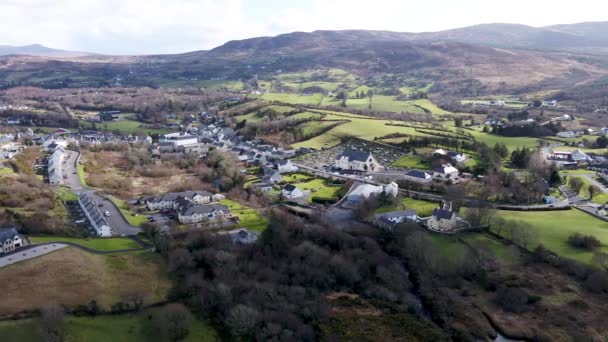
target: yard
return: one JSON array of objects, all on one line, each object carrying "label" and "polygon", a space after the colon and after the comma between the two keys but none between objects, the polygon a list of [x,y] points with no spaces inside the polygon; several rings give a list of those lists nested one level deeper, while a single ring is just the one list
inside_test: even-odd
[{"label": "yard", "polygon": [[[99,342],[111,341],[116,342],[153,342],[162,340],[153,325],[153,321],[148,319],[149,315],[153,315],[160,309],[149,309],[141,313],[91,317],[83,317],[67,316],[64,320],[66,335],[64,341],[69,342],[78,342],[82,341]],[[0,334],[4,342],[39,341],[45,340],[45,335],[40,323],[34,319],[0,322]],[[199,341],[203,342],[220,340],[217,333],[210,325],[203,321],[195,319],[191,327],[189,336],[184,341]]]},{"label": "yard", "polygon": [[439,208],[439,203],[426,201],[406,197],[400,199],[400,204],[393,206],[387,206],[379,208],[375,213],[382,213],[407,209],[411,209],[416,211],[417,216],[422,217],[427,217],[432,215],[434,209]]},{"label": "yard", "polygon": [[269,221],[264,217],[260,213],[258,209],[248,207],[234,201],[227,199],[225,199],[220,202],[227,206],[232,214],[239,218],[239,226],[247,228],[254,231],[262,231],[266,229],[269,225]]},{"label": "yard", "polygon": [[338,199],[340,191],[342,190],[342,186],[330,185],[327,180],[304,174],[297,173],[284,176],[284,183],[293,184],[305,192],[309,193],[308,201],[311,202],[313,198],[328,199]]},{"label": "yard", "polygon": [[79,245],[99,251],[113,251],[138,248],[142,247],[136,242],[129,238],[77,238],[71,237],[49,236],[27,236],[32,244],[38,244],[54,242],[67,242]]},{"label": "yard", "polygon": [[[530,224],[533,230],[538,234],[540,243],[550,250],[562,256],[578,260],[582,262],[590,263],[593,252],[580,250],[573,248],[567,244],[567,240],[570,235],[578,232],[585,235],[593,235],[601,241],[603,245],[600,250],[604,252],[608,252],[608,222],[603,221],[585,213],[572,209],[573,210],[559,211],[525,212],[513,211],[499,211],[500,216],[506,219],[513,220],[519,220]],[[529,248],[533,249],[538,245],[534,245]]]},{"label": "yard", "polygon": [[37,258],[20,262],[0,269],[0,279],[11,279],[11,281],[0,282],[0,290],[3,294],[3,298],[0,302],[0,314],[9,314],[38,308],[49,303],[49,298],[58,304],[73,306],[96,300],[102,307],[107,308],[134,292],[143,295],[145,304],[154,303],[165,299],[171,286],[171,282],[167,277],[164,263],[159,255],[147,252],[109,255],[99,255],[88,253],[72,247],[68,247]]},{"label": "yard", "polygon": [[431,166],[430,162],[423,160],[421,156],[417,155],[413,156],[407,155],[395,161],[392,165],[394,167],[399,167],[408,169],[412,169],[427,170],[431,169]]}]

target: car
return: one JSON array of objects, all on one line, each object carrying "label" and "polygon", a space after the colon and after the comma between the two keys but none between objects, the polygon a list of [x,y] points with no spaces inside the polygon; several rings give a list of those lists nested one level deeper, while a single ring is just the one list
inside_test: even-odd
[{"label": "car", "polygon": [[98,203],[99,208],[100,207],[103,207],[105,205],[102,203]]},{"label": "car", "polygon": [[108,217],[110,216],[110,212],[106,210],[104,213],[105,216]]}]

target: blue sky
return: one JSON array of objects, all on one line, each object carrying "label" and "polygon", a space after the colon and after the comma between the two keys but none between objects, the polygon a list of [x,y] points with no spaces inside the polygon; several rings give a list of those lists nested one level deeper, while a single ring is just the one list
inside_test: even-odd
[{"label": "blue sky", "polygon": [[0,0],[0,44],[19,45],[38,43],[57,48],[113,54],[137,54],[174,53],[213,48],[229,40],[271,35],[296,31],[312,31],[318,29],[366,29],[411,32],[434,31],[484,23],[505,22],[541,26],[556,24],[608,20],[608,3],[598,0],[578,0],[565,6],[554,0],[458,0],[303,0],[299,1],[261,0]]}]

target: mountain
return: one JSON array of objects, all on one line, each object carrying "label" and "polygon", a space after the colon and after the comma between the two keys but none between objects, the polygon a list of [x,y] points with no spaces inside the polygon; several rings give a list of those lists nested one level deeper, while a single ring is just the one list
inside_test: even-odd
[{"label": "mountain", "polygon": [[49,48],[45,46],[38,44],[31,44],[33,45],[16,46],[4,45],[0,45],[0,56],[7,55],[23,55],[46,56],[53,56],[60,57],[77,56],[90,55],[90,53],[70,51]]}]

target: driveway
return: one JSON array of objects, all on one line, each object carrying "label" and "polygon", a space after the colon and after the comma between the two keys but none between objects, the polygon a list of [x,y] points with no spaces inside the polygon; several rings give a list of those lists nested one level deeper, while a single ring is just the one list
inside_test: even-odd
[{"label": "driveway", "polygon": [[52,252],[69,246],[65,244],[59,243],[53,243],[40,246],[32,245],[21,248],[5,256],[0,257],[0,268],[12,264],[47,254]]},{"label": "driveway", "polygon": [[79,154],[79,152],[74,151],[70,150],[66,150],[66,154],[63,165],[63,174],[66,178],[63,179],[63,184],[68,187],[74,191],[77,191],[83,189],[83,187],[78,176],[77,171],[76,165]]}]

